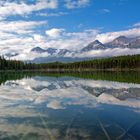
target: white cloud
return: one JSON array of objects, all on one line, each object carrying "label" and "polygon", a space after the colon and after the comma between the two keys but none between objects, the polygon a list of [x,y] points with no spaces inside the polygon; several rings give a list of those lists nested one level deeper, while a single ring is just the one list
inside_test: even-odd
[{"label": "white cloud", "polygon": [[[48,43],[47,41],[47,45],[50,47],[56,46],[60,46],[60,48],[76,49],[80,49],[85,46],[89,43],[97,39],[103,43],[107,43],[107,42],[111,41],[116,38],[123,35],[127,37],[136,37],[140,36],[140,28],[133,28],[131,29],[125,30],[113,32],[101,33],[99,32],[101,31],[93,29],[89,30],[85,30],[82,32],[66,32],[66,30],[62,29],[52,29],[48,30],[48,34],[52,37],[59,37],[59,38],[51,40],[50,39]],[[70,45],[73,44],[75,45]]]},{"label": "white cloud", "polygon": [[[15,15],[25,16],[31,14],[33,12],[37,12],[36,15],[41,16],[58,16],[65,15],[68,13],[66,12],[51,12],[47,13],[40,10],[49,9],[55,9],[59,7],[60,1],[56,0],[36,0],[29,4],[28,1],[24,0],[16,1],[18,0],[11,0],[13,1],[7,0],[1,0],[0,3],[0,20],[3,20],[10,16],[17,16]],[[63,2],[61,4],[65,5],[66,8],[70,9],[84,7],[88,5],[90,1],[91,0],[63,0]]]},{"label": "white cloud", "polygon": [[38,11],[44,9],[53,9],[57,8],[57,0],[40,0],[38,1],[34,4],[28,4],[23,1],[20,1],[20,3],[17,3],[15,0],[14,2],[2,1],[0,4],[0,16],[3,18],[13,15],[19,15],[24,16],[24,15],[32,13],[34,11]]},{"label": "white cloud", "polygon": [[88,5],[90,1],[91,0],[65,0],[66,2],[65,6],[69,9],[77,8],[82,7],[84,7]]},{"label": "white cloud", "polygon": [[[16,50],[16,51],[23,50],[26,48],[34,47],[36,45],[34,44],[40,43],[38,38],[38,40],[37,41],[37,36],[34,29],[39,26],[42,26],[47,24],[47,22],[41,21],[42,22],[28,21],[16,21],[12,22],[5,21],[1,22],[0,23],[0,50],[4,49],[5,47],[9,47]],[[41,40],[41,36],[39,34],[40,38]],[[1,52],[2,54],[2,51]]]},{"label": "white cloud", "polygon": [[44,37],[38,34],[34,34],[33,36],[35,41],[40,42],[42,42],[44,39]]},{"label": "white cloud", "polygon": [[[36,46],[37,45],[43,47],[41,46],[45,46],[45,41],[43,36],[41,35],[35,30],[37,27],[47,25],[47,22],[45,21],[10,21],[1,21],[0,24],[0,55],[8,54],[12,52],[13,53],[17,53],[21,54],[12,58],[15,59],[26,60],[27,58],[32,59],[38,56],[35,55],[37,54],[29,54],[30,49]],[[47,54],[46,55],[47,57]]]},{"label": "white cloud", "polygon": [[46,35],[53,38],[56,38],[61,37],[59,36],[63,33],[64,29],[53,28],[51,29],[46,31]]},{"label": "white cloud", "polygon": [[140,22],[138,22],[134,24],[133,27],[140,27]]},{"label": "white cloud", "polygon": [[53,101],[50,101],[47,105],[48,108],[55,109],[64,109],[64,107],[60,104],[62,103],[56,100],[51,100]]},{"label": "white cloud", "polygon": [[[103,43],[107,43],[107,42],[111,41],[116,38],[123,35],[127,37],[136,37],[140,36],[140,28],[133,28],[131,29],[125,30],[113,32],[102,33],[101,34],[99,30],[92,29],[88,30],[84,30],[83,32],[66,32],[66,30],[62,29],[51,29],[46,32],[50,37],[55,37],[55,40],[54,38],[49,40],[47,43],[47,46],[50,47],[54,47],[59,46],[60,48],[64,48],[78,50],[82,48],[91,42],[97,39]],[[75,45],[72,45],[73,44]]]},{"label": "white cloud", "polygon": [[115,56],[128,55],[140,54],[140,49],[136,49],[122,48],[116,48],[112,49],[100,50],[95,50],[87,52],[80,53],[76,56],[80,57],[84,57],[83,58],[88,56],[89,57],[109,57],[113,56],[111,57]]},{"label": "white cloud", "polygon": [[37,13],[38,16],[51,17],[57,17],[69,14],[66,12],[55,12],[57,13],[53,12],[55,13]]},{"label": "white cloud", "polygon": [[1,31],[6,32],[13,33],[13,32],[18,34],[22,34],[23,32],[23,34],[28,33],[32,31],[34,31],[32,30],[38,26],[45,25],[47,25],[47,21],[37,21],[39,22],[35,21],[1,21],[0,24],[0,33]]},{"label": "white cloud", "polygon": [[[18,59],[23,60],[30,59],[30,60],[43,55],[45,57],[49,55],[47,53],[41,54],[36,54],[34,53],[30,54],[30,50],[34,47],[38,46],[42,48],[46,48],[50,47],[53,48],[66,49],[75,50],[79,50],[88,44],[96,39],[99,39],[102,43],[107,42],[112,40],[120,35],[132,36],[136,36],[140,35],[140,29],[138,28],[134,28],[129,30],[123,31],[104,33],[98,33],[101,31],[94,29],[86,30],[79,32],[67,32],[65,29],[61,28],[54,28],[46,30],[41,36],[40,31],[39,31],[35,29],[39,29],[36,27],[40,27],[48,25],[47,21],[21,21],[23,20],[15,21],[4,21],[4,20],[0,22],[0,55],[7,53],[13,52],[14,53],[18,53],[20,54],[12,58],[14,59]],[[17,1],[10,2],[12,1],[1,1],[0,6],[0,16],[2,17],[6,17],[12,15],[21,15],[21,16],[32,13],[33,11],[37,11],[48,8],[57,8],[57,5],[58,1],[56,0],[39,0],[34,3],[30,4],[27,4],[27,2],[23,0],[22,0],[18,3]],[[69,0],[65,1],[68,7],[66,8],[74,8],[86,6],[89,2],[89,0]],[[87,53],[79,54],[80,57],[87,55],[92,55],[94,54],[96,56],[101,54],[102,52],[90,52],[92,54],[85,54]],[[57,12],[59,13],[49,13],[53,15],[50,15],[51,16],[58,16],[66,13],[61,12]],[[103,55],[107,55],[110,51],[106,51]],[[103,9],[103,11],[108,12],[110,12],[106,9]],[[46,12],[41,14],[45,14],[49,16]],[[42,35],[45,33],[46,33],[46,35]]]},{"label": "white cloud", "polygon": [[102,33],[97,35],[96,38],[97,39],[101,41],[102,43],[106,43],[111,41],[116,38],[123,35],[123,36],[130,37],[136,37],[140,36],[140,28],[138,27],[139,28],[134,28],[126,30],[119,31],[113,32]]},{"label": "white cloud", "polygon": [[49,39],[46,43],[47,46],[49,47],[53,47],[55,48],[59,46],[60,49],[67,49],[74,50],[78,50],[85,46],[86,45],[90,42],[94,40],[98,32],[98,30],[93,30],[95,29],[90,30],[86,30],[82,32],[66,32],[66,30],[62,29],[58,29],[54,28],[56,29],[51,29],[47,31],[47,36],[48,34],[50,38]]},{"label": "white cloud", "polygon": [[103,14],[112,12],[108,9],[101,9],[100,8],[99,13]]},{"label": "white cloud", "polygon": [[[52,28],[45,31],[41,35],[39,31],[35,29],[39,29],[36,27],[41,27],[47,25],[47,21],[23,21],[19,20],[21,21],[1,21],[0,24],[0,55],[8,54],[12,52],[14,54],[18,53],[19,55],[12,57],[12,59],[29,60],[33,60],[34,58],[43,57],[47,57],[48,53],[39,54],[35,53],[30,53],[30,50],[35,47],[38,46],[45,49],[51,47],[51,48],[64,49],[75,50],[79,50],[84,47],[88,44],[96,39],[97,39],[103,43],[105,43],[111,41],[117,37],[121,35],[125,35],[127,37],[135,37],[140,36],[140,28],[136,27],[131,29],[113,32],[102,33],[101,34],[99,30],[93,29],[85,30],[81,32],[67,32],[65,29],[61,28]],[[103,50],[92,51],[85,53],[75,55],[75,57],[88,57],[86,56],[94,57],[109,56],[113,56],[129,54],[139,54],[140,50],[138,49],[130,49],[122,49],[116,48],[118,49],[109,49],[102,51]],[[66,56],[73,56],[73,54],[66,54]]]}]

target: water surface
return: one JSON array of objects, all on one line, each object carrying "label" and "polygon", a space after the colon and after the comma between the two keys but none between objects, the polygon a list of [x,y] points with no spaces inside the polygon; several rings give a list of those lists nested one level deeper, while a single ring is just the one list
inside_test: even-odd
[{"label": "water surface", "polygon": [[73,74],[75,73],[63,74],[29,73],[0,73],[0,140],[95,140],[140,140],[140,82],[139,73],[134,72],[124,73],[107,73],[81,73]]}]

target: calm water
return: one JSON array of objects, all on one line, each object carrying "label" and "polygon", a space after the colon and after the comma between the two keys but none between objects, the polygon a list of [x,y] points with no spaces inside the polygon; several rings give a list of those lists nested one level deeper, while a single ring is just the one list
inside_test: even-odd
[{"label": "calm water", "polygon": [[32,74],[28,73],[0,73],[0,140],[140,140],[140,73],[106,73],[72,74],[48,74],[36,73]]}]

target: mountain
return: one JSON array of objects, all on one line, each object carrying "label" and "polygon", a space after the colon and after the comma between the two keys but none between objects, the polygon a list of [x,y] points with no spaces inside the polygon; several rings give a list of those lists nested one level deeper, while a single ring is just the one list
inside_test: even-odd
[{"label": "mountain", "polygon": [[126,45],[127,46],[129,43],[129,39],[124,36],[120,36],[118,37],[112,41],[108,43],[104,44],[110,48],[122,47],[121,48],[123,47],[124,49]]},{"label": "mountain", "polygon": [[136,38],[128,38],[124,36],[120,36],[118,37],[112,41],[108,43],[105,44],[105,46],[107,46],[109,48],[135,48],[140,47],[140,39]]},{"label": "mountain", "polygon": [[39,47],[34,47],[36,48],[31,49],[31,52],[39,53],[43,53],[47,51]]},{"label": "mountain", "polygon": [[127,47],[132,49],[133,48],[140,48],[140,37],[138,38],[132,40],[134,41],[131,41]]},{"label": "mountain", "polygon": [[43,49],[39,47],[34,47],[36,48],[32,48],[30,52],[41,53],[45,53],[46,51],[49,55],[50,56],[56,56],[61,57],[69,53],[71,53],[73,52],[67,49],[59,49],[51,48]]},{"label": "mountain", "polygon": [[96,40],[92,42],[82,49],[81,48],[81,52],[85,52],[94,50],[105,49],[106,47],[106,46],[102,44],[102,43],[97,40]]},{"label": "mountain", "polygon": [[[33,62],[39,63],[50,62],[58,61],[63,62],[70,62],[87,60],[95,58],[107,57],[114,56],[132,54],[136,54],[140,53],[139,50],[134,50],[135,49],[140,49],[140,37],[134,38],[130,38],[123,36],[119,36],[112,41],[104,44],[102,43],[98,40],[96,40],[90,43],[86,46],[79,50],[75,51],[67,49],[63,49],[53,48],[55,46],[48,48],[45,49],[38,46],[31,49],[30,51],[31,55],[32,53],[36,53],[35,57],[32,61]],[[17,54],[16,50],[11,50],[13,51],[2,53],[5,57],[10,59],[11,58],[15,59],[15,57],[21,55],[19,52]],[[133,49],[133,50],[126,50],[125,48]],[[121,49],[121,51],[119,54],[119,50]],[[117,47],[117,52],[116,50]],[[72,45],[74,45],[73,43]],[[123,50],[124,48],[124,52]],[[99,50],[101,51],[98,51]]]},{"label": "mountain", "polygon": [[58,54],[59,56],[63,56],[67,54],[71,53],[73,52],[67,49],[59,49]]},{"label": "mountain", "polygon": [[[90,43],[86,46],[82,48],[82,49],[78,51],[74,51],[66,49],[57,49],[51,48],[43,49],[39,47],[33,48],[31,51],[38,53],[43,53],[47,52],[48,54],[49,55],[45,57],[41,57],[41,56],[34,59],[33,62],[39,63],[44,62],[52,62],[56,61],[65,62],[69,62],[80,61],[87,60],[95,58],[104,57],[108,57],[113,55],[112,52],[105,55],[104,54],[104,50],[108,49],[111,50],[117,48],[123,49],[127,48],[132,49],[140,48],[140,37],[138,38],[130,38],[123,36],[119,36],[112,41],[105,44],[102,43],[98,40],[96,40]],[[85,56],[84,52],[88,53],[89,52],[94,51],[96,52],[97,50],[101,50],[102,55],[96,55],[93,53],[95,55]],[[122,55],[126,55],[125,53]]]},{"label": "mountain", "polygon": [[57,51],[57,49],[52,48],[49,48],[43,52],[48,52],[48,54],[52,55],[56,53]]}]

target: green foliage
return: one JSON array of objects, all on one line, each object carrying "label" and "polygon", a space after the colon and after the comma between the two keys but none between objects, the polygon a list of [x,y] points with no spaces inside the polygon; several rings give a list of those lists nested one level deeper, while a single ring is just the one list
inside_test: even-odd
[{"label": "green foliage", "polygon": [[90,60],[88,61],[75,62],[71,63],[60,63],[62,62],[44,63],[39,64],[31,63],[25,63],[21,61],[13,60],[7,60],[3,58],[5,57],[0,57],[0,70],[59,70],[57,71],[62,70],[88,70],[104,70],[113,69],[117,70],[128,69],[128,70],[135,69],[140,69],[140,55],[131,55],[126,56],[122,56],[106,58]]}]

